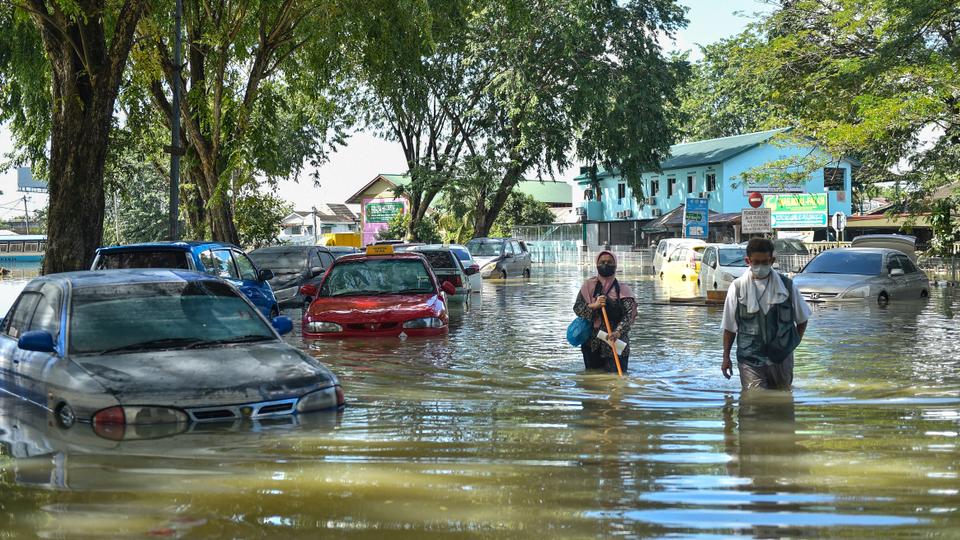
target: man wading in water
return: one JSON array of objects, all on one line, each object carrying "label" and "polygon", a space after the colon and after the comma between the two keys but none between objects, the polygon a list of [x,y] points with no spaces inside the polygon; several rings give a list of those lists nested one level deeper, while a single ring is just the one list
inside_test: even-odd
[{"label": "man wading in water", "polygon": [[727,293],[722,321],[724,347],[721,371],[728,380],[732,375],[731,350],[735,338],[737,343],[737,360],[742,388],[790,389],[793,379],[793,351],[799,343],[805,331],[811,310],[791,280],[772,270],[774,247],[772,241],[765,239],[751,239],[746,247],[746,261],[750,269],[732,283]]},{"label": "man wading in water", "polygon": [[[598,276],[588,279],[584,282],[575,302],[574,311],[577,316],[593,322],[591,338],[581,346],[585,368],[590,369],[604,369],[609,372],[617,372],[612,347],[618,339],[628,344],[619,358],[622,370],[627,372],[630,352],[628,332],[637,315],[637,304],[631,288],[627,285],[619,283],[615,277],[618,261],[610,251],[602,251],[596,261]],[[612,331],[607,343],[597,337],[603,323],[602,307],[605,307]]]}]

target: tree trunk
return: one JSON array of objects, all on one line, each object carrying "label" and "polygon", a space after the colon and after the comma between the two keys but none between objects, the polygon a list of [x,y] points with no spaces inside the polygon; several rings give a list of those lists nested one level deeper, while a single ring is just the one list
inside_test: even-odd
[{"label": "tree trunk", "polygon": [[186,237],[190,239],[204,239],[209,237],[205,210],[202,198],[198,186],[198,173],[196,168],[192,168],[186,175],[190,182],[186,184],[181,184],[181,205],[185,208],[186,224]]},{"label": "tree trunk", "polygon": [[102,240],[105,201],[103,179],[114,107],[122,74],[132,45],[135,28],[145,9],[144,0],[127,0],[116,14],[111,43],[107,44],[102,3],[82,4],[83,12],[75,17],[67,16],[57,3],[29,0],[31,17],[40,30],[44,47],[52,72],[52,112],[48,187],[50,196],[47,228],[48,240],[43,265],[43,274],[89,269],[95,252]]},{"label": "tree trunk", "polygon": [[512,191],[521,178],[521,172],[517,169],[511,169],[506,172],[490,205],[489,209],[485,212],[478,212],[474,224],[474,237],[483,237],[487,236]]}]

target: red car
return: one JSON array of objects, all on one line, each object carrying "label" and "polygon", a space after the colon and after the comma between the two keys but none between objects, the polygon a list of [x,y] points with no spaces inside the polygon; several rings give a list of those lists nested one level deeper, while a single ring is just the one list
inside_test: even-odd
[{"label": "red car", "polygon": [[447,295],[455,294],[455,288],[445,281],[441,286],[424,256],[414,253],[394,253],[390,246],[376,246],[369,248],[366,255],[348,255],[336,260],[319,285],[304,285],[300,293],[314,298],[302,319],[302,334],[305,339],[355,337],[431,336],[446,333],[448,329]]}]

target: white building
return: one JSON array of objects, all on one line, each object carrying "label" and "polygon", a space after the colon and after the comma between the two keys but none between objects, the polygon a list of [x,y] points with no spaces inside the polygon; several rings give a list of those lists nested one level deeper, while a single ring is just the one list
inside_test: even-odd
[{"label": "white building", "polygon": [[277,239],[284,243],[302,245],[314,245],[321,235],[331,233],[357,232],[359,220],[355,214],[344,204],[320,204],[310,211],[295,211],[284,218],[281,223],[281,231]]}]

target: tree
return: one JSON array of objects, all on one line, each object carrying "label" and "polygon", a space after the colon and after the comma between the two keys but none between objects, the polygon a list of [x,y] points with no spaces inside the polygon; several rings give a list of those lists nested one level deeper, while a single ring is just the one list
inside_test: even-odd
[{"label": "tree", "polygon": [[315,165],[325,159],[325,149],[341,142],[346,120],[337,102],[342,92],[337,74],[341,52],[340,3],[334,0],[237,0],[230,2],[186,0],[184,4],[185,40],[185,68],[181,83],[186,92],[179,111],[174,112],[165,95],[175,76],[170,40],[166,37],[171,23],[166,13],[157,13],[142,27],[135,55],[133,85],[126,97],[142,105],[131,108],[143,114],[155,113],[168,126],[173,114],[179,114],[184,129],[182,142],[187,149],[183,198],[188,204],[188,221],[194,234],[207,232],[214,240],[241,243],[232,211],[241,193],[264,177],[270,180],[297,174],[306,160]]},{"label": "tree", "polygon": [[960,159],[960,86],[956,68],[960,61],[960,10],[956,1],[913,0],[841,0],[829,3],[818,0],[784,0],[774,3],[777,9],[751,28],[759,42],[749,50],[743,64],[751,69],[743,74],[747,80],[755,76],[772,84],[770,100],[796,120],[796,133],[815,139],[830,155],[857,157],[863,164],[856,174],[863,183],[887,181],[899,169],[899,177],[926,193],[943,184],[955,181]]},{"label": "tree", "polygon": [[[561,171],[572,165],[571,156],[588,163],[619,169],[636,193],[641,193],[641,173],[658,167],[674,138],[673,117],[679,105],[675,91],[688,72],[685,61],[665,57],[658,42],[658,34],[670,35],[684,24],[683,9],[671,1],[561,0],[479,0],[481,8],[471,12],[468,37],[470,63],[491,69],[477,111],[470,110],[467,119],[479,115],[484,129],[465,145],[480,177],[496,179],[489,197],[482,197],[473,213],[475,234],[486,236],[516,185],[530,172],[539,177]],[[451,111],[456,126],[464,116]]]},{"label": "tree", "polygon": [[492,236],[512,236],[514,227],[522,225],[547,225],[553,223],[555,217],[546,204],[536,200],[530,195],[514,191],[510,195],[491,230]]},{"label": "tree", "polygon": [[237,227],[240,239],[240,245],[247,247],[257,248],[277,242],[277,238],[283,218],[293,211],[292,205],[270,193],[263,193],[254,186],[248,186],[248,191],[238,196],[236,204],[236,211]]},{"label": "tree", "polygon": [[433,216],[427,216],[419,221],[411,234],[411,214],[407,212],[403,212],[398,214],[392,219],[387,228],[379,232],[377,236],[377,240],[398,240],[417,241],[430,244],[435,243],[441,243],[441,238],[438,228]]},{"label": "tree", "polygon": [[[104,210],[104,170],[113,122],[114,107],[136,28],[147,7],[147,0],[125,0],[114,2],[91,0],[77,3],[64,0],[9,0],[0,7],[0,33],[4,42],[3,65],[3,86],[12,90],[3,104],[2,117],[11,121],[12,130],[19,143],[29,147],[26,156],[42,163],[37,169],[46,172],[50,196],[48,224],[48,242],[43,264],[44,273],[88,268],[102,239]],[[44,150],[49,139],[49,154]]]}]

